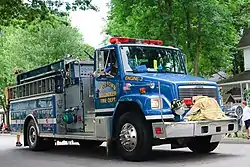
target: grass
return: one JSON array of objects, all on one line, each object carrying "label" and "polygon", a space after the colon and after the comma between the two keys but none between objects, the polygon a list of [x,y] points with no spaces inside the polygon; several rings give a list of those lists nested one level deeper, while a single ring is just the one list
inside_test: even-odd
[{"label": "grass", "polygon": [[231,133],[226,135],[227,138],[239,138],[246,139],[247,138],[247,134],[246,129],[244,126],[240,129],[242,130],[240,130],[236,133]]}]

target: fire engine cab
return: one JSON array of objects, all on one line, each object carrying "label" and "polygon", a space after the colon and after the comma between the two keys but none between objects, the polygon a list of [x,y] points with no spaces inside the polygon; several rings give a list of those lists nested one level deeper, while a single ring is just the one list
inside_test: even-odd
[{"label": "fire engine cab", "polygon": [[[171,144],[172,148],[189,147],[193,152],[202,153],[209,153],[217,147],[223,134],[237,132],[237,120],[232,118],[217,120],[185,121],[185,116],[192,104],[192,97],[199,95],[215,98],[220,106],[220,97],[217,84],[202,78],[189,75],[185,65],[185,57],[179,48],[163,46],[163,42],[159,40],[150,40],[114,37],[110,39],[110,45],[96,49],[93,58],[89,60],[81,60],[71,57],[25,72],[18,74],[16,78],[16,85],[8,88],[8,99],[10,107],[12,132],[22,131],[24,140],[24,146],[28,146],[32,150],[43,150],[53,147],[56,141],[71,140],[78,142],[83,149],[101,146],[102,142],[107,142],[107,151],[113,150],[123,158],[130,161],[139,161],[148,159],[152,151],[152,146],[164,144]],[[181,100],[187,107],[177,112],[170,107],[174,100]]]}]

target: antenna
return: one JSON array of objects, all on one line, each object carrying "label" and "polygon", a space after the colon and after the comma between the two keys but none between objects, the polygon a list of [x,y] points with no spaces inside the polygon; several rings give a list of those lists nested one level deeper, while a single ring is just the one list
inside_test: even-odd
[{"label": "antenna", "polygon": [[91,60],[95,60],[94,59],[87,51],[83,50],[89,57]]}]

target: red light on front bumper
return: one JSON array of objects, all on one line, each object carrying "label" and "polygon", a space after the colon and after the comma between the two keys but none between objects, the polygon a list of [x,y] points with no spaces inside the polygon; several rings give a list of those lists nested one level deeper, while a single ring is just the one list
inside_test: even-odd
[{"label": "red light on front bumper", "polygon": [[193,98],[184,98],[183,101],[186,105],[192,105],[193,104],[192,99]]},{"label": "red light on front bumper", "polygon": [[155,133],[159,135],[160,134],[162,134],[162,129],[158,127],[155,128]]}]

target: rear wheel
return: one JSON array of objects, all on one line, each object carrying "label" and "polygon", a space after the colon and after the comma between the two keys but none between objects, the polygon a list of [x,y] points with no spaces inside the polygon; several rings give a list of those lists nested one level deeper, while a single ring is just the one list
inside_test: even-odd
[{"label": "rear wheel", "polygon": [[34,151],[44,150],[53,148],[55,145],[55,144],[54,140],[49,138],[45,139],[46,138],[41,138],[38,134],[38,129],[37,131],[36,125],[34,121],[35,120],[30,120],[29,124],[28,122],[27,133],[27,142],[29,146],[30,149]]},{"label": "rear wheel", "polygon": [[147,160],[150,156],[151,151],[152,153],[152,132],[150,124],[143,119],[140,114],[129,112],[122,115],[119,120],[116,131],[117,132],[116,139],[116,145],[119,153],[122,157],[124,159],[130,161],[140,161]]},{"label": "rear wheel", "polygon": [[38,136],[38,132],[36,127],[35,124],[34,120],[30,120],[29,124],[28,122],[27,133],[27,141],[30,149],[34,151],[41,150],[42,148],[42,139]]},{"label": "rear wheel", "polygon": [[216,142],[210,143],[211,136],[204,136],[200,137],[196,137],[192,139],[191,140],[188,144],[188,148],[192,151],[196,153],[208,153],[214,151],[217,147],[219,143],[220,142]]}]

